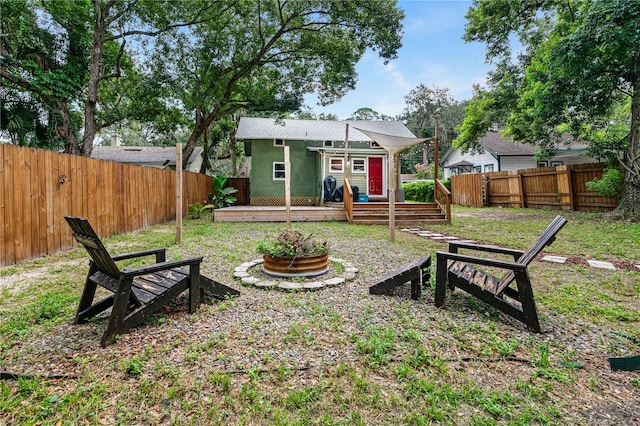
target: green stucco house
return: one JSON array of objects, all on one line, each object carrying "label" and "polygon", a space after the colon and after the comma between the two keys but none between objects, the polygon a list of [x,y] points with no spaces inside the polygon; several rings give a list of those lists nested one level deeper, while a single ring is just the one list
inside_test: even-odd
[{"label": "green stucco house", "polygon": [[[351,186],[357,186],[360,194],[372,201],[386,199],[388,184],[388,156],[386,151],[357,128],[392,136],[415,138],[411,131],[400,121],[335,121],[313,120],[285,120],[269,118],[241,117],[236,134],[236,139],[244,141],[246,156],[251,158],[250,181],[250,204],[258,206],[276,206],[285,204],[284,162],[284,146],[289,146],[291,167],[291,204],[299,206],[318,205],[323,201],[323,183],[328,176],[334,176],[338,187],[343,186],[345,169]],[[345,165],[345,135],[348,123],[347,161]]]}]

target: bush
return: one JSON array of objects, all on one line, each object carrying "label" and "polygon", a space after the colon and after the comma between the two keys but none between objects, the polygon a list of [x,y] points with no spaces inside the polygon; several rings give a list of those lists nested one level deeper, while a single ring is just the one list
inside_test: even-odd
[{"label": "bush", "polygon": [[[409,201],[424,202],[434,202],[434,181],[417,181],[402,184],[401,187],[405,192],[405,200]],[[449,179],[444,181],[441,181],[449,191],[451,187]]]},{"label": "bush", "polygon": [[594,179],[593,181],[587,182],[587,186],[588,190],[595,192],[598,194],[611,199],[617,199],[621,198],[624,185],[624,172],[618,168],[612,167],[604,170],[602,179]]}]

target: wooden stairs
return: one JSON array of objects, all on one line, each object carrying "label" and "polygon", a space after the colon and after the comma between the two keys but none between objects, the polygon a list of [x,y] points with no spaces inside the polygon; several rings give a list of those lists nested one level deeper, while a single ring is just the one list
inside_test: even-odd
[{"label": "wooden stairs", "polygon": [[[436,203],[405,203],[399,202],[395,204],[395,221],[396,225],[435,224],[447,224],[446,216]],[[389,206],[388,202],[367,202],[365,203],[353,203],[353,224],[380,225],[389,225]]]}]

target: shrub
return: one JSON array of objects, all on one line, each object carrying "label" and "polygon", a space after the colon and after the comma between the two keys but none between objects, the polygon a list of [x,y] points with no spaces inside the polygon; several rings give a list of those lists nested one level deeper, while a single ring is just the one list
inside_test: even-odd
[{"label": "shrub", "polygon": [[595,192],[600,195],[608,198],[617,199],[621,198],[624,182],[624,173],[621,169],[613,167],[605,169],[601,179],[594,179],[593,181],[587,182],[587,188],[591,191]]},{"label": "shrub", "polygon": [[[416,181],[414,182],[405,183],[401,186],[405,193],[405,200],[409,201],[424,202],[434,202],[434,181]],[[449,179],[444,181],[441,181],[448,190],[451,188]]]}]

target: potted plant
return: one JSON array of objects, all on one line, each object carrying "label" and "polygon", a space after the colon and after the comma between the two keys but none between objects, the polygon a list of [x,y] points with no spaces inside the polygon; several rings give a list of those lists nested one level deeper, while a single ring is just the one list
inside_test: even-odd
[{"label": "potted plant", "polygon": [[263,255],[263,272],[275,276],[289,277],[296,276],[315,276],[320,275],[328,271],[328,260],[329,244],[324,240],[319,240],[311,234],[307,236],[296,230],[286,229],[279,231],[277,238],[269,238],[258,242],[257,251]]}]

